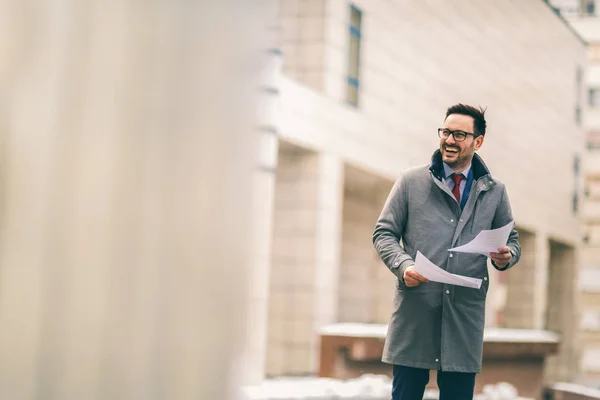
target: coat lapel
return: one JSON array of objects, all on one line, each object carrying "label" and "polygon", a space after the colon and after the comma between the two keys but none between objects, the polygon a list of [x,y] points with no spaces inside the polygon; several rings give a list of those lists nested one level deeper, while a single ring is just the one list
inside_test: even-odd
[{"label": "coat lapel", "polygon": [[440,149],[433,154],[431,161],[430,170],[434,183],[452,199],[453,209],[458,220],[458,225],[453,237],[452,243],[452,247],[456,247],[456,243],[469,219],[472,215],[476,201],[481,194],[495,186],[495,182],[492,177],[487,167],[481,158],[475,153],[472,162],[473,182],[468,195],[467,201],[462,211],[450,190],[443,180],[441,173],[442,169],[442,162]]},{"label": "coat lapel", "polygon": [[459,223],[453,237],[452,243],[452,247],[455,247],[460,236],[463,230],[473,213],[475,204],[479,196],[493,187],[495,183],[488,174],[473,183],[466,205],[459,218]]}]

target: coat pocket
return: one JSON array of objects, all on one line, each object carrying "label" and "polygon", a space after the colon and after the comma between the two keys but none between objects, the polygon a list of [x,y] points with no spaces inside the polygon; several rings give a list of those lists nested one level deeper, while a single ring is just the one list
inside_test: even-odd
[{"label": "coat pocket", "polygon": [[424,310],[431,308],[441,307],[442,302],[443,284],[436,282],[423,283],[414,287],[408,287],[402,283],[400,281],[398,285],[397,297],[401,297],[406,302],[419,309]]},{"label": "coat pocket", "polygon": [[489,287],[489,280],[487,276],[481,277],[482,281],[481,287],[479,289],[471,288],[467,287],[457,286],[455,290],[455,303],[462,304],[468,304],[476,302],[484,302],[486,299]]}]

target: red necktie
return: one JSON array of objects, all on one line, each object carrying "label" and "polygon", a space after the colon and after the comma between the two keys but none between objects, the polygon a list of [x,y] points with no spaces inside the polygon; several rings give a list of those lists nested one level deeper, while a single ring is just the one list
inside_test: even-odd
[{"label": "red necktie", "polygon": [[458,203],[460,204],[460,184],[462,180],[465,177],[461,174],[457,174],[455,173],[450,176],[453,178],[455,184],[452,190],[452,192]]}]

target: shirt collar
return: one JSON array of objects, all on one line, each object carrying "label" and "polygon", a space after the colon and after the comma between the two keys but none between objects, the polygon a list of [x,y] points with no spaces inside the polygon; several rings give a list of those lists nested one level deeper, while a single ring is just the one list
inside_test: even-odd
[{"label": "shirt collar", "polygon": [[[444,176],[445,179],[448,179],[451,175],[455,173],[455,171],[448,165],[444,162],[443,164]],[[461,173],[464,177],[468,177],[472,164],[470,163],[465,170],[464,169]]]}]

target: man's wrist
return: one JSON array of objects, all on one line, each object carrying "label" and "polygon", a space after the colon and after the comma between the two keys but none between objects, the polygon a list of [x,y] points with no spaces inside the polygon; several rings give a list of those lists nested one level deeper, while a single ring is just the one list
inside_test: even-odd
[{"label": "man's wrist", "polygon": [[406,284],[404,280],[404,275],[406,271],[409,267],[414,266],[414,262],[410,261],[406,261],[400,266],[399,271],[399,278],[403,284]]},{"label": "man's wrist", "polygon": [[507,269],[513,259],[516,255],[512,247],[510,247],[510,253],[509,253],[511,257],[510,258],[506,263],[500,266],[493,260],[491,260],[493,265],[496,269],[501,270],[501,271]]},{"label": "man's wrist", "polygon": [[516,255],[513,248],[511,247],[509,247],[509,249],[510,259],[504,264],[502,268],[509,266],[513,259]]}]

